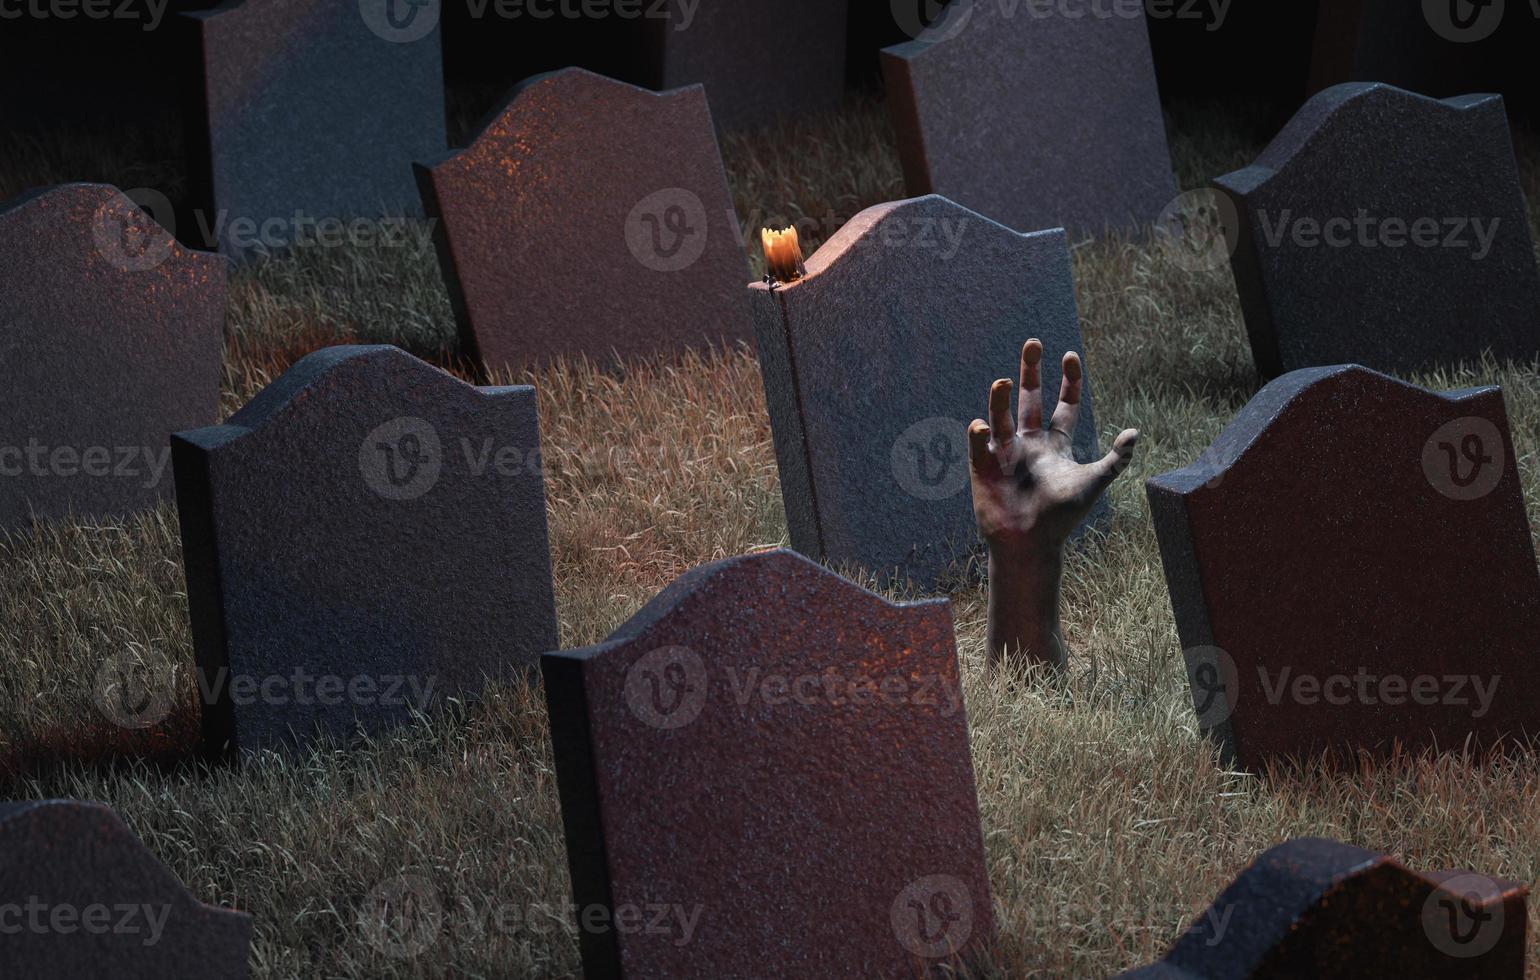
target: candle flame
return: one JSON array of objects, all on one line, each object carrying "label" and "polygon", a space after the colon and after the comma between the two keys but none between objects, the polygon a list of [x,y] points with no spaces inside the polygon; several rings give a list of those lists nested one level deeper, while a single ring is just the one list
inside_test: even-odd
[{"label": "candle flame", "polygon": [[762,245],[766,261],[768,274],[778,283],[793,283],[804,276],[803,258],[796,229],[791,227],[781,231],[763,228],[761,234]]}]

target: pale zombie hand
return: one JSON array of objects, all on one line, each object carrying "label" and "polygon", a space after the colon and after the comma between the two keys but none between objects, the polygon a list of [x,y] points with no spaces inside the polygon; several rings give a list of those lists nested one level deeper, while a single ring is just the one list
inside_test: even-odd
[{"label": "pale zombie hand", "polygon": [[989,394],[989,422],[975,420],[969,428],[970,472],[975,518],[989,550],[989,646],[992,659],[1018,656],[1063,667],[1068,658],[1059,625],[1058,608],[1064,544],[1106,489],[1131,461],[1139,432],[1123,430],[1104,459],[1083,465],[1073,458],[1073,435],[1078,423],[1083,371],[1078,354],[1064,355],[1060,399],[1049,425],[1044,428],[1041,383],[1042,343],[1034,338],[1024,345],[1020,364],[1021,390],[1016,418],[1010,412],[1011,381],[996,380]]}]

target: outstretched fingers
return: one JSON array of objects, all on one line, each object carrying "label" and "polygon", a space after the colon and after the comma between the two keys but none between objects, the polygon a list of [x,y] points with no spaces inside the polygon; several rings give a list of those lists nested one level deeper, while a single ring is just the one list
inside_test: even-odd
[{"label": "outstretched fingers", "polygon": [[1083,366],[1079,355],[1074,352],[1069,352],[1064,355],[1062,363],[1062,378],[1059,399],[1049,428],[1060,431],[1073,440],[1078,423],[1082,390]]},{"label": "outstretched fingers", "polygon": [[1042,426],[1041,360],[1043,355],[1043,346],[1040,340],[1033,338],[1024,343],[1021,355],[1018,430],[1025,432],[1040,430]]},{"label": "outstretched fingers", "polygon": [[1008,379],[1000,379],[993,383],[989,396],[989,409],[990,425],[995,441],[1002,445],[1010,441],[1015,433],[1010,410],[1010,400],[1012,384]]}]

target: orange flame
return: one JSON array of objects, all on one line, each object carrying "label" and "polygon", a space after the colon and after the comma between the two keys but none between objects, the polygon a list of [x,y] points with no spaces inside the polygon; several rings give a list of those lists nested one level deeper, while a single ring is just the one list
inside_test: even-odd
[{"label": "orange flame", "polygon": [[792,227],[779,232],[768,228],[762,228],[761,238],[769,275],[779,283],[792,283],[803,277],[804,272],[803,259],[796,229]]}]

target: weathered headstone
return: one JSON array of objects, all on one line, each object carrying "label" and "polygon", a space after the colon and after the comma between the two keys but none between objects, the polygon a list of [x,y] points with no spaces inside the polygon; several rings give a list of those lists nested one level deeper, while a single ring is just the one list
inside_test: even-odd
[{"label": "weathered headstone", "polygon": [[703,90],[699,86],[658,94],[576,68],[528,79],[470,147],[417,170],[425,206],[433,219],[440,260],[465,347],[489,369],[521,368],[560,356],[584,355],[597,360],[748,339],[749,329],[740,289],[747,272],[747,260]]},{"label": "weathered headstone", "polygon": [[1389,857],[1327,839],[1298,839],[1270,848],[1242,873],[1193,924],[1159,963],[1120,975],[1128,980],[1253,980],[1302,977],[1334,978],[1393,977],[1409,980],[1521,980],[1525,969],[1526,886],[1469,872],[1417,873]]},{"label": "weathered headstone", "polygon": [[[392,0],[229,0],[215,9],[189,14],[198,42],[200,106],[189,121],[188,147],[198,224],[182,233],[237,257],[335,237],[347,222],[386,222],[420,212],[410,168],[413,161],[443,152],[447,142],[437,0],[399,4]],[[375,240],[401,231],[382,224],[365,232]]]},{"label": "weathered headstone", "polygon": [[150,507],[172,496],[169,438],[178,429],[213,423],[217,414],[223,344],[225,261],[186,250],[128,198],[107,185],[69,184],[28,194],[0,207],[0,456],[0,530],[20,528],[37,518],[120,516]]},{"label": "weathered headstone", "polygon": [[1325,91],[1309,101],[1252,166],[1214,181],[1235,207],[1239,232],[1232,259],[1255,362],[1265,377],[1304,367],[1352,362],[1387,371],[1410,371],[1459,360],[1474,360],[1487,350],[1502,358],[1530,359],[1540,352],[1540,279],[1514,152],[1501,97],[1474,95],[1439,102],[1381,84],[1346,84]]},{"label": "weathered headstone", "polygon": [[1396,741],[1408,750],[1476,747],[1540,732],[1540,668],[1529,654],[1540,628],[1540,582],[1501,390],[1489,387],[1436,395],[1355,365],[1295,371],[1265,386],[1193,465],[1149,480],[1148,495],[1200,723],[1221,744],[1226,758],[1256,772],[1270,762],[1328,751],[1345,758],[1388,752]]},{"label": "weathered headstone", "polygon": [[698,83],[704,85],[715,122],[726,130],[769,124],[782,117],[838,107],[844,95],[848,0],[735,0],[731,3],[700,3],[695,0],[668,0],[651,6],[644,16],[648,29],[648,50],[654,61],[652,73],[657,88],[670,89]]},{"label": "weathered headstone", "polygon": [[1176,195],[1143,7],[1068,0],[1056,5],[958,1],[916,39],[885,50],[883,59],[890,109],[898,135],[906,182],[911,194],[938,193],[1021,232],[1066,226],[1075,236],[1141,228],[1152,223]]},{"label": "weathered headstone", "polygon": [[859,977],[916,975],[916,965],[969,955],[992,939],[994,924],[949,604],[944,599],[896,606],[784,549],[718,562],[687,572],[600,646],[545,655],[543,666],[575,902],[584,919],[580,939],[586,976],[712,977],[777,975]]},{"label": "weathered headstone", "polygon": [[391,346],[329,348],[305,357],[221,426],[180,433],[172,439],[193,634],[204,697],[204,747],[212,753],[304,742],[317,732],[340,735],[380,730],[448,697],[476,692],[485,678],[510,678],[557,642],[535,392],[529,386],[477,389]]},{"label": "weathered headstone", "polygon": [[[1044,342],[1045,417],[1052,417],[1063,352],[1082,349],[1070,261],[1064,234],[1058,230],[1021,235],[936,195],[873,207],[856,216],[806,261],[806,277],[791,284],[749,286],[792,545],[814,559],[858,565],[883,576],[931,586],[972,553],[978,542],[969,493],[967,425],[985,412],[991,382],[1016,373],[1023,341],[1036,336]],[[1089,382],[1084,392],[1074,454],[1082,463],[1096,458],[1097,438]]]},{"label": "weathered headstone", "polygon": [[7,976],[54,980],[95,977],[153,980],[164,978],[243,978],[249,975],[249,948],[254,925],[248,914],[198,903],[173,873],[105,805],[71,800],[0,802],[0,908],[5,936],[0,958]]}]

